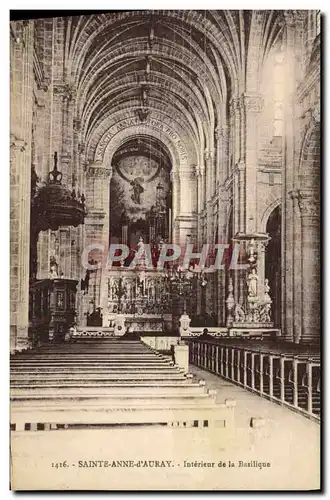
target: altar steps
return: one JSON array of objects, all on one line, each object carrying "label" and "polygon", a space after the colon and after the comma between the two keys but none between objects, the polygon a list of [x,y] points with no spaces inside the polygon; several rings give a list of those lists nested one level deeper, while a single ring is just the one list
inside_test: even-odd
[{"label": "altar steps", "polygon": [[216,395],[212,391],[208,393],[203,385],[188,377],[167,357],[160,354],[139,341],[128,341],[113,339],[85,339],[81,341],[54,345],[45,345],[40,348],[11,356],[11,426],[13,430],[69,428],[70,426],[158,424],[165,425],[178,425],[183,427],[200,426],[215,426],[233,430],[234,403],[230,400],[223,404],[216,404]]}]

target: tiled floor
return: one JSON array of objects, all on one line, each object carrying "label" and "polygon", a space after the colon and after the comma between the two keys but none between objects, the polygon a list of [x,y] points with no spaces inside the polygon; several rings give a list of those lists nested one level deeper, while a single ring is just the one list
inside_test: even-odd
[{"label": "tiled floor", "polygon": [[[236,436],[228,441],[222,430],[165,428],[161,427],[99,430],[75,430],[12,434],[13,487],[21,489],[155,489],[169,490],[192,489],[202,490],[315,489],[319,488],[319,450],[320,426],[302,416],[259,397],[196,367],[191,367],[191,371],[197,376],[206,380],[207,387],[218,389],[217,398],[219,402],[227,398],[236,398]],[[122,460],[131,460],[141,464],[128,469],[120,464],[116,467],[81,467],[89,460],[106,460],[110,463]],[[262,417],[265,421],[265,426],[255,430],[249,426],[252,417]],[[142,461],[158,461],[169,460],[169,467],[155,467]],[[65,460],[69,466],[57,468],[51,465]],[[195,462],[207,462],[209,466],[187,466]],[[266,463],[271,465],[259,467],[257,463]],[[252,466],[241,466],[241,462]]]}]

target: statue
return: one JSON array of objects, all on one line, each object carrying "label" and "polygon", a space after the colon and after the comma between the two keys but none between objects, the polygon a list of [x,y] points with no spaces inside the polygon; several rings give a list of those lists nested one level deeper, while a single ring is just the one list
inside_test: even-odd
[{"label": "statue", "polygon": [[267,303],[263,304],[259,311],[260,322],[269,323],[271,322],[271,307],[270,303]]},{"label": "statue", "polygon": [[139,258],[139,264],[142,268],[145,266],[146,256],[145,248],[142,236],[141,236],[137,245],[137,250]]},{"label": "statue", "polygon": [[53,279],[58,278],[58,265],[56,261],[55,257],[51,257],[50,260],[50,271],[49,275],[50,279]]},{"label": "statue", "polygon": [[253,268],[249,274],[247,278],[248,292],[249,297],[256,297],[257,295],[257,284],[258,278],[255,267]]},{"label": "statue", "polygon": [[255,256],[255,240],[252,238],[250,242],[248,247],[249,251],[249,256],[248,260],[251,264],[256,261]]},{"label": "statue", "polygon": [[141,204],[141,195],[144,191],[144,189],[141,184],[143,182],[143,178],[139,177],[136,178],[130,182],[131,187],[132,185],[133,194],[131,195],[131,199],[137,204]]},{"label": "statue", "polygon": [[269,280],[267,279],[265,279],[264,292],[264,302],[269,304],[272,303],[271,297],[270,297],[269,293],[270,289],[269,284],[268,286]]},{"label": "statue", "polygon": [[245,313],[241,305],[237,303],[235,306],[234,312],[234,316],[236,324],[237,323],[246,321],[245,320]]}]

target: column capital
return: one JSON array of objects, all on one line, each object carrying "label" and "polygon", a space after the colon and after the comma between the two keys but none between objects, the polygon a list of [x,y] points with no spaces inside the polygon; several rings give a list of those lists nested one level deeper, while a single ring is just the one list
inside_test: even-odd
[{"label": "column capital", "polygon": [[287,26],[291,28],[295,28],[297,22],[301,22],[303,20],[304,12],[305,11],[299,10],[284,10],[283,13],[284,18],[286,26]]},{"label": "column capital", "polygon": [[179,171],[175,170],[172,170],[170,173],[170,178],[171,182],[178,182],[180,178],[180,174]]},{"label": "column capital", "polygon": [[299,199],[299,190],[297,189],[293,189],[288,192],[289,197],[293,200],[295,200]]},{"label": "column capital", "polygon": [[207,163],[207,161],[211,161],[213,157],[213,154],[210,149],[206,148],[204,151],[204,159]]},{"label": "column capital", "polygon": [[241,97],[240,103],[242,107],[244,107],[248,112],[255,113],[259,113],[262,111],[264,102],[263,98],[260,94],[254,93],[243,93]]},{"label": "column capital", "polygon": [[20,139],[15,136],[16,135],[11,134],[10,139],[10,149],[14,151],[18,151],[22,152],[24,151],[27,144],[23,139]]},{"label": "column capital", "polygon": [[223,139],[224,140],[226,140],[228,136],[228,127],[226,126],[222,126],[224,127],[217,127],[215,130],[215,138],[218,143]]},{"label": "column capital", "polygon": [[195,168],[196,176],[199,177],[203,175],[204,175],[205,171],[205,167],[202,165],[195,165]]},{"label": "column capital", "polygon": [[73,128],[75,132],[80,132],[81,130],[81,122],[80,118],[74,118],[73,123]]},{"label": "column capital", "polygon": [[80,155],[84,154],[85,150],[85,144],[83,142],[79,142],[78,145],[78,154]]},{"label": "column capital", "polygon": [[71,159],[71,155],[69,153],[65,152],[63,152],[60,156],[60,162],[63,164],[69,164],[69,163]]},{"label": "column capital", "polygon": [[307,218],[318,218],[320,212],[319,199],[317,193],[313,192],[309,190],[299,190],[298,201],[302,219]]},{"label": "column capital", "polygon": [[57,95],[62,97],[63,101],[68,101],[68,102],[75,99],[76,93],[76,89],[74,85],[67,83],[62,83],[64,82],[60,83],[54,84],[53,91],[54,95]]},{"label": "column capital", "polygon": [[103,163],[99,162],[95,162],[86,166],[85,171],[86,169],[86,176],[89,178],[95,178],[102,179],[111,178],[112,174],[112,167],[108,167],[103,164]]},{"label": "column capital", "polygon": [[178,174],[182,179],[182,177],[186,179],[195,178],[196,176],[196,171],[197,167],[196,165],[192,165],[190,166],[186,165],[185,167],[181,167],[178,173]]},{"label": "column capital", "polygon": [[238,95],[231,97],[229,104],[230,106],[230,112],[232,113],[236,111],[237,110],[239,110],[240,98]]}]

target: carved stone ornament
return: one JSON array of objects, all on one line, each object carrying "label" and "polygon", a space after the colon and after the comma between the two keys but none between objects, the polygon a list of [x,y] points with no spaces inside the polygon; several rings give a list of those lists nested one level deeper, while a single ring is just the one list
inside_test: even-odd
[{"label": "carved stone ornament", "polygon": [[300,190],[298,200],[299,206],[301,213],[302,218],[308,217],[312,217],[319,218],[320,210],[320,205],[318,197],[316,194],[310,191],[304,191]]},{"label": "carved stone ornament", "polygon": [[320,122],[320,109],[318,105],[315,106],[310,108],[306,110],[304,114],[302,116],[303,125],[305,132],[311,128],[312,127],[319,124]]},{"label": "carved stone ornament", "polygon": [[142,123],[146,122],[148,117],[150,113],[150,111],[146,108],[139,108],[135,110],[135,112],[139,119],[141,123]]},{"label": "carved stone ornament", "polygon": [[259,113],[262,111],[263,105],[263,97],[257,94],[243,94],[241,103],[245,106],[245,108],[248,112]]},{"label": "carved stone ornament", "polygon": [[312,110],[312,118],[315,123],[320,123],[320,108],[318,103]]},{"label": "carved stone ornament", "polygon": [[105,179],[111,177],[112,173],[112,167],[106,167],[104,164],[100,163],[92,163],[92,164],[86,166],[86,173],[87,177],[92,178]]},{"label": "carved stone ornament", "polygon": [[205,161],[211,161],[213,156],[211,151],[209,149],[205,149],[204,153],[204,157]]},{"label": "carved stone ornament", "polygon": [[240,100],[238,96],[234,96],[236,97],[232,97],[230,101],[230,114],[233,115],[234,115],[236,111],[239,111],[240,107]]},{"label": "carved stone ornament", "polygon": [[63,100],[65,100],[70,101],[74,99],[76,94],[76,90],[74,86],[71,84],[65,83],[60,84],[54,85],[53,91],[55,96],[56,95],[62,96]]},{"label": "carved stone ornament", "polygon": [[215,137],[216,141],[218,141],[222,140],[226,141],[228,137],[228,127],[226,126],[222,127],[217,127],[215,130]]},{"label": "carved stone ornament", "polygon": [[24,140],[19,139],[12,135],[11,134],[10,143],[10,162],[11,162],[16,159],[16,154],[19,152],[24,152],[27,144]]},{"label": "carved stone ornament", "polygon": [[75,118],[73,121],[73,128],[76,132],[80,132],[81,128],[81,120],[79,118]]}]

